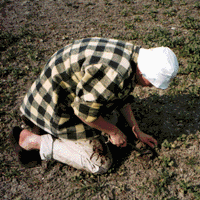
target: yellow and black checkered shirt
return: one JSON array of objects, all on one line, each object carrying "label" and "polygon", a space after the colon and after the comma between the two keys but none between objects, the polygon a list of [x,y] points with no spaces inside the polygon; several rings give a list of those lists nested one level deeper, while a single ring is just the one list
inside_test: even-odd
[{"label": "yellow and black checkered shirt", "polygon": [[52,135],[76,140],[94,137],[101,133],[83,123],[77,116],[79,116],[87,122],[91,122],[95,120],[106,112],[111,112],[111,110],[117,106],[123,106],[126,102],[125,100],[133,90],[135,85],[134,80],[138,54],[140,47],[134,45],[128,42],[113,39],[99,38],[86,38],[88,39],[77,40],[56,52],[49,60],[40,75],[32,85],[25,97],[19,111],[39,127]]}]

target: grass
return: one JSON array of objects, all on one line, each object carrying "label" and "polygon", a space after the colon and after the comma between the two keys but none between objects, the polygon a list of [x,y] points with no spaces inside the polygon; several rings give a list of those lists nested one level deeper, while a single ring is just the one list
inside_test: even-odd
[{"label": "grass", "polygon": [[121,15],[125,17],[128,16],[129,10],[128,12],[126,8],[125,8],[121,11]]},{"label": "grass", "polygon": [[163,147],[170,149],[171,147],[171,143],[167,141],[169,140],[165,139],[162,144]]},{"label": "grass", "polygon": [[[187,137],[185,134],[183,134],[176,139],[179,141],[186,141]],[[181,122],[183,122],[182,120]]]},{"label": "grass", "polygon": [[[43,59],[43,55],[45,51],[45,50],[41,49],[37,49],[32,43],[36,40],[41,40],[47,35],[44,33],[40,33],[34,32],[30,30],[26,27],[23,27],[18,34],[6,32],[2,32],[1,30],[0,34],[1,38],[3,38],[0,43],[0,48],[7,53],[5,53],[1,55],[2,61],[3,67],[2,65],[2,70],[0,76],[3,77],[10,75],[17,79],[21,78],[25,75],[27,75],[27,70],[22,68],[16,68],[18,67],[13,68],[13,66],[8,64],[16,60],[17,58],[22,57],[26,57],[33,61],[40,61]],[[40,69],[33,69],[34,74],[40,72]],[[18,48],[15,47],[17,44]]]},{"label": "grass", "polygon": [[188,158],[188,159],[186,163],[188,165],[193,166],[197,164],[198,164],[198,157],[192,157]]},{"label": "grass", "polygon": [[[167,167],[171,167],[175,165],[174,161],[171,157],[167,156],[161,156],[157,157],[161,160],[161,166],[166,169]],[[171,149],[171,144],[170,147]]]},{"label": "grass", "polygon": [[2,32],[4,31],[0,30],[0,39],[1,37],[0,43],[0,47],[2,51],[5,51],[9,46],[14,44],[19,41],[20,38],[19,35],[15,35],[11,33],[7,32]]},{"label": "grass", "polygon": [[143,21],[141,17],[138,16],[134,18],[134,22],[142,22]]},{"label": "grass", "polygon": [[153,21],[158,21],[158,20],[157,16],[158,12],[157,10],[151,10],[149,13],[149,15],[155,20]]},{"label": "grass", "polygon": [[184,194],[191,193],[193,194],[193,196],[196,200],[200,199],[200,186],[198,185],[194,186],[190,184],[191,183],[184,181],[186,180],[182,180],[180,181],[179,182],[180,188],[182,189]]},{"label": "grass", "polygon": [[171,0],[153,0],[158,3],[158,5],[166,8],[171,7],[173,5],[173,1]]},{"label": "grass", "polygon": [[184,57],[188,57],[188,65],[185,70],[186,74],[192,73],[194,79],[196,78],[200,78],[200,72],[199,68],[200,62],[200,41],[198,37],[198,34],[194,32],[192,32],[192,34],[188,37],[188,41],[185,42],[185,44],[180,51],[180,56]]},{"label": "grass", "polygon": [[108,6],[112,5],[113,4],[108,1],[108,0],[104,0],[105,5]]},{"label": "grass", "polygon": [[89,191],[89,196],[86,197],[88,198],[92,198],[94,195],[108,187],[106,181],[100,181],[100,177],[98,176],[93,176],[95,175],[89,176],[91,175],[87,174],[81,173],[83,174],[79,174],[71,178],[71,181],[77,185],[78,185],[78,188],[72,190],[71,193],[65,198],[69,198],[78,193],[80,194],[81,198],[84,198],[84,194]]},{"label": "grass", "polygon": [[105,186],[105,184],[94,184],[90,185],[85,186],[87,185],[85,185],[80,188],[76,189],[71,192],[71,194],[69,194],[66,198],[72,197],[74,194],[80,193],[81,196],[85,196],[84,195],[87,190],[90,190],[90,195],[86,197],[88,198],[91,198],[93,196],[97,193],[101,191],[102,191],[102,190]]},{"label": "grass", "polygon": [[125,21],[125,27],[128,29],[134,30],[134,26],[133,22],[127,21]]},{"label": "grass", "polygon": [[153,194],[155,195],[159,195],[164,192],[168,192],[168,187],[171,183],[173,180],[174,175],[175,177],[175,173],[173,172],[171,172],[165,169],[163,169],[160,173],[159,177],[158,178],[154,178],[152,182],[154,189],[154,190]]},{"label": "grass", "polygon": [[0,48],[4,51],[9,47],[14,45],[19,42],[22,38],[27,38],[30,42],[32,38],[37,37],[39,38],[44,37],[45,34],[37,34],[25,27],[21,28],[21,29],[19,34],[15,34],[13,33],[7,32],[0,30],[0,38],[1,36]]},{"label": "grass", "polygon": [[4,1],[0,3],[0,8],[3,8],[8,4],[12,2],[9,0],[2,0]]},{"label": "grass", "polygon": [[18,169],[8,169],[10,170],[7,169],[3,174],[3,176],[10,179],[18,177],[22,174],[21,173]]},{"label": "grass", "polygon": [[[9,75],[10,75],[15,79],[19,79],[23,78],[26,74],[27,76],[28,71],[26,69],[20,68],[15,67],[15,68],[11,65],[9,65],[9,66],[2,69],[1,74],[1,78],[5,78],[6,77]],[[10,83],[11,85],[11,82]]]},{"label": "grass", "polygon": [[188,16],[188,18],[187,16],[185,20],[184,18],[183,27],[187,29],[191,29],[198,30],[200,27],[199,20],[194,18],[195,17],[192,17]]},{"label": "grass", "polygon": [[195,8],[200,9],[200,2],[195,2],[194,7]]},{"label": "grass", "polygon": [[177,15],[177,10],[173,8],[171,9],[170,9],[166,11],[163,12],[163,14],[169,17],[173,17]]},{"label": "grass", "polygon": [[131,0],[123,0],[122,2],[129,4],[131,3]]},{"label": "grass", "polygon": [[185,0],[181,0],[180,5],[183,6],[187,5],[187,2]]},{"label": "grass", "polygon": [[143,40],[146,45],[149,45],[153,43],[151,42],[157,42],[159,45],[164,46],[169,46],[169,42],[171,39],[171,34],[167,29],[163,28],[153,28],[151,32],[148,34],[144,36]]},{"label": "grass", "polygon": [[18,168],[15,168],[11,167],[5,163],[4,162],[0,162],[0,169],[1,169],[0,171],[4,178],[5,177],[6,179],[10,179],[18,177],[22,174],[21,173]]},{"label": "grass", "polygon": [[171,197],[169,198],[165,199],[167,200],[179,200],[179,198],[175,197]]},{"label": "grass", "polygon": [[151,6],[151,4],[145,4],[147,5],[143,5],[143,6],[145,9],[149,9]]}]

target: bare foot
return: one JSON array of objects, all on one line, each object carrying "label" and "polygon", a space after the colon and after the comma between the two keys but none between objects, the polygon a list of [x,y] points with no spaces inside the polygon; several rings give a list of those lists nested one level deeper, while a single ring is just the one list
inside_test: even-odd
[{"label": "bare foot", "polygon": [[40,149],[41,141],[41,136],[35,134],[25,129],[20,133],[19,144],[20,146],[26,150]]}]

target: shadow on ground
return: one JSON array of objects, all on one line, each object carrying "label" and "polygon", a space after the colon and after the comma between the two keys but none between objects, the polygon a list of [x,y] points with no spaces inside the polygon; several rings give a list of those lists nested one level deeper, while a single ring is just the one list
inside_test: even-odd
[{"label": "shadow on ground", "polygon": [[[200,128],[200,123],[199,112],[200,114],[199,100],[196,96],[187,94],[182,94],[174,96],[169,96],[165,95],[161,96],[156,95],[152,95],[147,98],[143,99],[136,97],[133,98],[133,102],[131,105],[134,112],[135,117],[137,121],[141,131],[154,137],[158,142],[158,149],[161,148],[162,143],[166,140],[170,142],[173,142],[184,134],[185,135],[195,134]],[[128,142],[127,148],[119,148],[109,143],[109,148],[113,154],[114,162],[114,170],[117,170],[127,160],[130,155],[132,151],[137,150],[133,147],[137,142],[137,140],[133,133],[131,129],[121,116],[117,125],[127,136]],[[156,151],[152,149],[147,147],[149,149],[153,151],[149,159],[153,159],[158,155]]]}]

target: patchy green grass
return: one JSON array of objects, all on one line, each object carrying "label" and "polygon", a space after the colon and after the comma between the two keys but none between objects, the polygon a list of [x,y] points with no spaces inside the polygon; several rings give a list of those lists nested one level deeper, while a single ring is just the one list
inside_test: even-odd
[{"label": "patchy green grass", "polygon": [[192,193],[194,198],[197,200],[200,199],[200,186],[198,185],[193,186],[191,183],[184,181],[186,180],[182,180],[180,181],[179,182],[180,187],[182,190],[183,194]]},{"label": "patchy green grass", "polygon": [[1,51],[5,51],[8,47],[14,44],[19,41],[20,38],[19,35],[15,35],[11,33],[2,31],[1,29],[0,31],[0,36],[1,40],[0,41],[0,45]]},{"label": "patchy green grass", "polygon": [[152,182],[154,189],[154,195],[158,195],[164,192],[168,192],[168,185],[170,185],[173,180],[173,179],[175,175],[175,173],[167,170],[165,169],[163,169],[160,173],[158,178],[154,178]]},{"label": "patchy green grass", "polygon": [[125,21],[125,26],[128,30],[129,29],[133,30],[134,28],[134,23],[129,21]]},{"label": "patchy green grass", "polygon": [[149,13],[149,15],[155,20],[153,21],[158,21],[158,20],[157,16],[158,12],[157,10],[151,10]]},{"label": "patchy green grass", "polygon": [[195,1],[194,8],[200,9],[200,2],[198,0],[196,3]]},{"label": "patchy green grass", "polygon": [[145,37],[143,39],[146,45],[149,45],[153,43],[151,42],[155,42],[162,46],[169,46],[169,42],[171,41],[171,34],[167,29],[163,28],[153,28],[151,32],[149,34],[145,35]]},{"label": "patchy green grass", "polygon": [[173,17],[177,15],[177,10],[173,8],[170,9],[165,11],[164,12],[163,14],[169,17]]},{"label": "patchy green grass", "polygon": [[171,147],[171,143],[167,141],[169,140],[165,139],[162,144],[163,147],[170,149]]},{"label": "patchy green grass", "polygon": [[172,6],[173,5],[173,1],[171,0],[155,0],[153,1],[157,2],[160,7],[164,7],[167,8]]},{"label": "patchy green grass", "polygon": [[21,173],[19,169],[15,167],[16,168],[10,168],[10,166],[5,163],[2,163],[1,161],[0,166],[0,171],[4,178],[5,177],[6,179],[10,179],[18,177],[22,174]]},{"label": "patchy green grass", "polygon": [[[174,162],[172,158],[168,156],[161,156],[163,157],[159,157],[161,161],[162,161],[161,166],[165,168],[168,167],[172,167],[174,164]],[[171,144],[170,147],[171,149]],[[168,146],[167,148],[169,148]]]},{"label": "patchy green grass", "polygon": [[194,18],[195,17],[189,17],[191,16],[185,18],[187,19],[184,19],[183,24],[184,28],[189,29],[191,29],[198,30],[200,27],[199,21],[200,22],[199,20]]},{"label": "patchy green grass", "polygon": [[[2,70],[0,76],[3,77],[10,75],[17,79],[21,78],[25,75],[27,75],[27,69],[23,68],[14,67],[10,64],[18,58],[26,59],[24,58],[26,57],[33,61],[39,61],[43,60],[43,55],[45,51],[46,50],[40,49],[38,49],[34,44],[33,46],[33,42],[37,41],[41,41],[45,37],[45,33],[37,33],[32,31],[27,28],[23,27],[18,34],[11,33],[7,32],[1,32],[1,38],[3,38],[3,40],[1,40],[0,47],[6,53],[1,54],[2,67],[1,65]],[[40,70],[40,69],[32,69],[35,74],[41,71]]]},{"label": "patchy green grass", "polygon": [[9,0],[3,0],[0,4],[0,8],[3,8],[8,4],[12,2]]},{"label": "patchy green grass", "polygon": [[138,16],[134,18],[134,22],[142,22],[142,18]]},{"label": "patchy green grass", "polygon": [[71,180],[77,187],[76,188],[71,190],[70,194],[66,196],[66,198],[70,198],[71,197],[75,194],[79,193],[81,198],[82,197],[83,197],[86,192],[88,193],[89,192],[88,198],[91,198],[99,192],[101,192],[107,188],[109,187],[109,186],[106,181],[102,181],[100,180],[100,176],[96,175],[92,175],[81,173],[82,174],[78,174],[72,177],[71,176]]},{"label": "patchy green grass", "polygon": [[198,164],[198,157],[192,157],[188,158],[188,159],[186,163],[188,165],[193,166],[197,164]]},{"label": "patchy green grass", "polygon": [[128,16],[129,11],[125,8],[121,11],[121,15],[125,17]]}]

